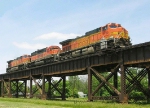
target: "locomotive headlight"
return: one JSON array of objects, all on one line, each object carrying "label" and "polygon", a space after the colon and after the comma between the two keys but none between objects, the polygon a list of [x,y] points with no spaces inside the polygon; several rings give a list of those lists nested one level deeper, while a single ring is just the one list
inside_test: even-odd
[{"label": "locomotive headlight", "polygon": [[108,37],[111,39],[112,39],[115,37],[113,36]]}]

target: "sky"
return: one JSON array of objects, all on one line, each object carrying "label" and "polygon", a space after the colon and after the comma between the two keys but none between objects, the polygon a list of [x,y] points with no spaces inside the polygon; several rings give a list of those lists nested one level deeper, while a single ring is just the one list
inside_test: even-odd
[{"label": "sky", "polygon": [[84,35],[86,31],[87,32],[111,22],[118,23],[128,30],[132,43],[135,44],[142,43],[150,41],[150,29],[149,31],[150,25],[150,0],[0,0],[0,60],[0,74],[6,73],[7,61],[14,59],[22,55],[26,54],[30,54],[36,50],[53,45],[59,45],[59,41],[60,42],[64,40],[73,38]]}]

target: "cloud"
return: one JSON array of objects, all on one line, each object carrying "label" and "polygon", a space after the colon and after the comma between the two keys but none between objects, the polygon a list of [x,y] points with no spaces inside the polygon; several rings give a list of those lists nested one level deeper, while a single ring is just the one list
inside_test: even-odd
[{"label": "cloud", "polygon": [[[78,36],[82,36],[81,35],[70,33],[71,34],[66,34],[54,32],[50,33],[44,34],[34,38],[33,41],[34,43],[36,39],[37,40],[44,40],[44,43],[47,43],[47,40],[51,40],[49,39],[55,40],[49,45],[58,45],[60,47],[62,46],[60,45],[59,44],[60,39],[61,40],[70,39],[74,38]],[[13,45],[14,45],[19,48],[24,49],[35,50],[40,49],[46,47],[50,46],[46,44],[36,43],[38,44],[30,44],[26,42],[20,42],[22,43],[14,42],[13,41]]]},{"label": "cloud", "polygon": [[14,45],[20,48],[24,49],[28,49],[35,50],[43,48],[47,46],[48,45],[42,44],[30,44],[26,42],[19,43],[15,42],[13,42],[13,46]]},{"label": "cloud", "polygon": [[61,33],[53,32],[51,33],[44,34],[34,38],[34,40],[42,40],[40,39],[44,40],[53,39],[62,40],[75,38],[76,37],[81,35],[77,34],[72,34],[74,33],[66,34]]}]

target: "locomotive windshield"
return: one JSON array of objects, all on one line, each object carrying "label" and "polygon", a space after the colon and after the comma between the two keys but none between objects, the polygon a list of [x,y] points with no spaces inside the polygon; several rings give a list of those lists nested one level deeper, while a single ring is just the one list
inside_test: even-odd
[{"label": "locomotive windshield", "polygon": [[58,47],[54,47],[51,49],[60,49]]},{"label": "locomotive windshield", "polygon": [[56,46],[54,47],[48,48],[51,50],[58,49],[60,48]]},{"label": "locomotive windshield", "polygon": [[116,28],[117,26],[116,25],[112,23],[110,26],[110,28]]}]

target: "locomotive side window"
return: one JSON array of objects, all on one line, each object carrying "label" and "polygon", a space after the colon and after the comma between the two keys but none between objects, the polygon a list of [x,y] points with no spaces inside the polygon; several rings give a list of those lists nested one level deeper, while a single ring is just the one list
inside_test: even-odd
[{"label": "locomotive side window", "polygon": [[107,26],[105,26],[103,27],[102,28],[103,31],[107,30]]},{"label": "locomotive side window", "polygon": [[101,32],[101,28],[102,27],[98,28],[98,31]]},{"label": "locomotive side window", "polygon": [[120,23],[119,25],[118,23],[118,27],[121,27]]}]

